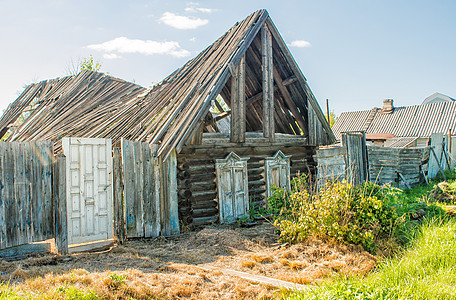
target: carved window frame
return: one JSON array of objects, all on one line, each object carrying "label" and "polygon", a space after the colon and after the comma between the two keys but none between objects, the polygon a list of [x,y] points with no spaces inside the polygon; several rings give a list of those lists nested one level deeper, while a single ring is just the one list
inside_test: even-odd
[{"label": "carved window frame", "polygon": [[[247,163],[248,157],[241,158],[235,153],[231,151],[225,159],[216,159],[216,172],[218,196],[219,212],[219,217],[220,223],[227,223],[235,221],[236,219],[247,215],[249,208],[248,180]],[[238,175],[236,172],[241,172],[242,176],[240,185],[242,188],[236,192],[236,179]],[[226,191],[223,183],[229,183],[230,191]],[[241,195],[243,196],[243,203],[238,203]],[[242,213],[237,212],[236,209],[240,205]],[[231,199],[227,200],[227,195],[231,195]],[[232,203],[225,203],[230,200]],[[230,178],[226,178],[225,176],[230,176]]]},{"label": "carved window frame", "polygon": [[275,153],[274,157],[267,157],[265,160],[265,171],[266,193],[266,199],[272,196],[273,191],[271,189],[274,184],[273,179],[272,172],[274,168],[279,168],[279,178],[283,178],[285,182],[278,186],[290,190],[290,161],[291,155],[286,155],[280,150]]}]

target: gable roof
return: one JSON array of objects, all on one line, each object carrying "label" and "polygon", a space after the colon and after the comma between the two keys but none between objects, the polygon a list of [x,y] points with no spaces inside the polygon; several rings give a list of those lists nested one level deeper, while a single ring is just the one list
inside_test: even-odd
[{"label": "gable roof", "polygon": [[[39,133],[33,136],[47,138],[59,138],[64,134],[77,134],[82,137],[106,137],[115,140],[124,137],[131,140],[138,140],[159,144],[157,155],[167,156],[175,148],[179,151],[207,119],[211,117],[209,109],[219,94],[230,107],[230,94],[229,83],[232,72],[245,54],[246,60],[246,103],[249,107],[246,111],[247,131],[260,131],[262,127],[262,101],[259,101],[262,89],[260,30],[265,25],[271,33],[273,42],[274,80],[282,88],[274,91],[276,132],[292,134],[309,134],[309,141],[313,144],[329,144],[335,141],[334,135],[304,77],[265,9],[255,12],[242,21],[237,23],[221,37],[182,67],[175,71],[143,96],[144,89],[139,89],[116,107],[109,106],[105,109],[100,107],[89,115],[96,119],[98,124],[107,128],[94,128],[90,131],[86,130],[62,130],[53,135]],[[77,122],[78,117],[76,108],[59,103],[58,107],[62,109],[71,108],[64,114],[74,114],[67,121]],[[3,117],[0,129],[8,125],[12,119]],[[33,130],[43,131],[38,125]],[[73,89],[72,95],[80,93]],[[106,111],[109,115],[102,115],[102,111]],[[74,125],[69,123],[63,126],[69,127]],[[79,75],[73,79],[79,81]]]},{"label": "gable roof", "polygon": [[[399,137],[428,137],[433,133],[446,133],[450,129],[454,132],[456,129],[456,102],[441,102],[422,105],[418,105],[401,107],[395,107],[392,113],[387,114],[378,109],[352,112],[344,112],[338,117],[332,128],[335,135],[340,141],[341,132],[363,130],[367,133],[389,133]],[[371,120],[369,114],[375,111]]]},{"label": "gable roof", "polygon": [[[29,85],[15,101],[9,105],[0,120],[0,138],[4,135],[9,128],[14,129],[8,141],[50,140],[57,141],[64,136],[95,137],[110,137],[115,136],[112,132],[113,128],[109,126],[121,110],[130,103],[136,101],[140,95],[145,93],[146,89],[138,85],[100,73],[88,71],[83,71],[78,74],[44,81]],[[23,119],[22,124],[15,124],[19,118]]]}]

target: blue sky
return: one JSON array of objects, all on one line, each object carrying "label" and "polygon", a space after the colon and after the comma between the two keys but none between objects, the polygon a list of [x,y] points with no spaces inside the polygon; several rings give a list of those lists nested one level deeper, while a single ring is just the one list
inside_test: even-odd
[{"label": "blue sky", "polygon": [[16,98],[26,84],[67,75],[71,66],[89,55],[102,64],[102,72],[145,86],[158,82],[208,46],[233,25],[257,9],[266,8],[307,79],[312,90],[323,109],[326,97],[330,102],[330,107],[337,115],[344,111],[362,110],[380,106],[384,98],[393,98],[395,106],[418,105],[428,96],[438,91],[456,99],[456,1],[285,1],[160,1],[156,0],[112,1],[72,1],[42,0],[38,1],[0,0],[1,15],[0,22],[0,111]]}]

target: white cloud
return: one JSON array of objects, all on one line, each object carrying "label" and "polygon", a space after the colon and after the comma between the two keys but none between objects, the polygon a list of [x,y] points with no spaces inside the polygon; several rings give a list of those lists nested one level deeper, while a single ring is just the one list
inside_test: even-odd
[{"label": "white cloud", "polygon": [[197,40],[196,37],[193,37],[189,39],[189,41],[194,42]]},{"label": "white cloud", "polygon": [[104,55],[103,53],[103,58],[108,59],[115,59],[122,58],[121,56],[115,53],[105,53]]},{"label": "white cloud", "polygon": [[112,40],[99,44],[94,44],[87,46],[87,48],[101,52],[105,52],[110,55],[117,53],[137,53],[146,55],[163,54],[169,55],[177,57],[185,57],[190,55],[190,52],[187,50],[182,48],[177,41],[162,42],[147,40],[131,39],[124,37],[119,37]]},{"label": "white cloud", "polygon": [[208,13],[212,13],[218,11],[218,9],[205,8],[199,7],[186,7],[185,10],[187,12],[197,12]]},{"label": "white cloud", "polygon": [[295,47],[303,48],[304,47],[310,47],[311,45],[311,43],[307,41],[303,40],[296,40],[291,42],[290,46]]},{"label": "white cloud", "polygon": [[177,29],[195,29],[201,26],[203,26],[209,23],[210,22],[206,19],[196,18],[177,15],[173,13],[169,12],[165,12],[160,19],[160,21],[168,25]]}]

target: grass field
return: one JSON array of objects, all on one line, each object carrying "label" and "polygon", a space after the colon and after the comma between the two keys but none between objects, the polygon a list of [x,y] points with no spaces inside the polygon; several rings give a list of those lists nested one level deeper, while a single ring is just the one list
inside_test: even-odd
[{"label": "grass field", "polygon": [[423,299],[456,299],[456,221],[452,219],[437,219],[424,224],[410,248],[396,258],[384,262],[380,264],[377,271],[365,277],[357,278],[351,277],[339,278],[318,287],[307,293],[284,294],[284,298],[293,299]]}]

